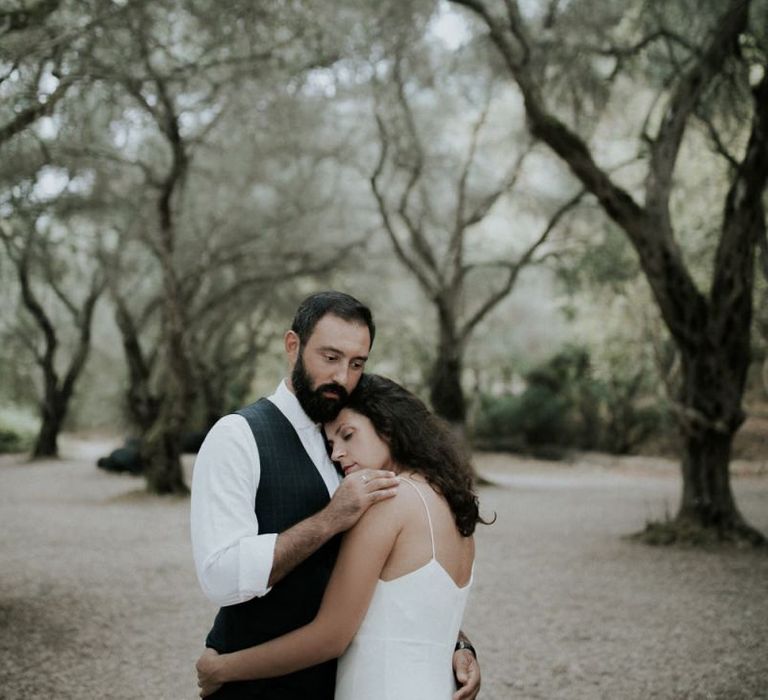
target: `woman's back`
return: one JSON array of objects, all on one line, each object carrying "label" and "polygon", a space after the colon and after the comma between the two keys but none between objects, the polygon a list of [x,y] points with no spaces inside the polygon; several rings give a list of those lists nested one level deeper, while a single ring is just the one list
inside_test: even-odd
[{"label": "woman's back", "polygon": [[[390,581],[411,572],[428,563],[434,556],[459,587],[465,585],[469,579],[474,558],[474,538],[463,537],[457,530],[453,514],[445,500],[428,485],[422,476],[409,474],[399,478],[406,487],[400,489],[397,497],[390,507],[401,520],[402,528],[388,559],[385,563],[380,579]],[[430,529],[434,536],[434,553],[430,536]]]},{"label": "woman's back", "polygon": [[452,669],[452,656],[472,580],[474,541],[459,534],[448,505],[421,477],[404,477],[397,497],[389,507],[393,517],[400,519],[401,530],[384,566],[365,617],[349,648],[339,662],[336,690],[336,700],[363,698],[369,700],[450,700],[455,688]]}]

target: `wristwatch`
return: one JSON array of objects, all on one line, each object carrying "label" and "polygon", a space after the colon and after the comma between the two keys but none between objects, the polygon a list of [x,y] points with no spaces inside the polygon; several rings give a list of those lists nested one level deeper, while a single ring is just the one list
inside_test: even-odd
[{"label": "wristwatch", "polygon": [[472,644],[467,641],[463,640],[458,640],[455,646],[455,651],[462,650],[469,650],[476,659],[477,657],[476,651]]}]

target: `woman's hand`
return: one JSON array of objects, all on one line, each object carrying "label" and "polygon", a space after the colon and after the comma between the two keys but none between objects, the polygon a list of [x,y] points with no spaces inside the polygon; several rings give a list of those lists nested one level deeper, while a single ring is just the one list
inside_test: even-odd
[{"label": "woman's hand", "polygon": [[196,663],[196,667],[198,679],[198,685],[200,688],[200,698],[205,697],[217,691],[223,685],[218,679],[218,673],[220,665],[220,658],[218,653],[214,649],[207,648],[200,657]]}]

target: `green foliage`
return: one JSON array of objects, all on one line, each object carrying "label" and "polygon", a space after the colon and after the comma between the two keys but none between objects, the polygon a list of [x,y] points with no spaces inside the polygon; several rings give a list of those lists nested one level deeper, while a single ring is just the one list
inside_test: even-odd
[{"label": "green foliage", "polygon": [[613,294],[619,293],[641,274],[637,256],[626,236],[612,223],[596,217],[594,212],[590,211],[582,215],[583,222],[580,227],[578,237],[574,237],[574,247],[572,253],[559,259],[555,268],[558,279],[567,291],[572,294],[583,292],[598,294],[602,292]]},{"label": "green foliage", "polygon": [[38,423],[29,413],[15,407],[5,406],[0,406],[0,454],[25,452],[30,451],[33,446]]},{"label": "green foliage", "polygon": [[643,376],[641,371],[629,376],[615,376],[606,381],[596,382],[598,400],[601,405],[601,422],[599,448],[614,454],[628,454],[645,440],[661,432],[664,424],[664,409],[642,397]]},{"label": "green foliage", "polygon": [[542,447],[594,449],[620,454],[629,453],[644,441],[662,429],[664,412],[648,395],[648,381],[643,369],[614,366],[615,373],[605,379],[594,377],[588,351],[572,344],[525,375],[527,385],[522,394],[483,398],[475,429],[479,444],[492,448],[540,451]]},{"label": "green foliage", "polygon": [[29,451],[32,446],[32,438],[29,436],[21,435],[11,430],[0,428],[0,454],[9,453],[17,453]]},{"label": "green foliage", "polygon": [[548,446],[565,446],[573,443],[576,432],[572,419],[571,388],[583,362],[583,354],[569,348],[531,370],[526,376],[527,387],[520,396],[484,397],[476,427],[476,436],[482,440],[497,445],[499,440],[515,447],[515,436],[519,445],[527,447]]},{"label": "green foliage", "polygon": [[541,386],[531,386],[521,396],[484,397],[476,428],[476,436],[484,443],[489,442],[493,445],[507,449],[523,449],[530,447],[561,444],[560,439],[562,435],[567,411],[567,402],[548,388]]}]

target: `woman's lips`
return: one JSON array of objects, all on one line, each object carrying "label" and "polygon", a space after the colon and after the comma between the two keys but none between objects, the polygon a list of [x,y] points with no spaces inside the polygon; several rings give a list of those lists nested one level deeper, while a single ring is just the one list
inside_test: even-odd
[{"label": "woman's lips", "polygon": [[345,476],[349,474],[357,465],[358,464],[354,463],[352,464],[347,466],[343,466],[342,468]]}]

